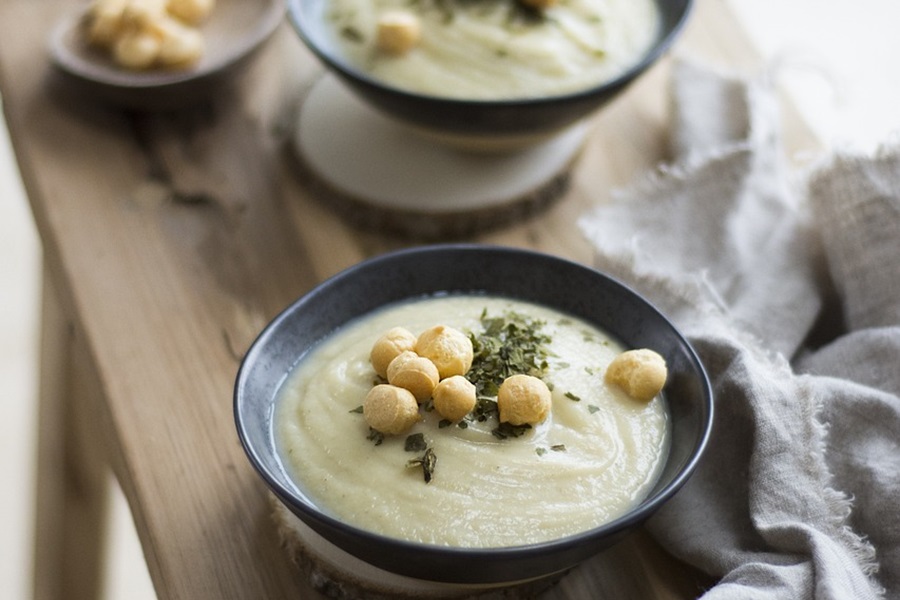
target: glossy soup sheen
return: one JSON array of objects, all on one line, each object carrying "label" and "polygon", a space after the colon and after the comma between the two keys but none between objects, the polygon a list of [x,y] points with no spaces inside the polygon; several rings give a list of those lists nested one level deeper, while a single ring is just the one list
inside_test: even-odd
[{"label": "glossy soup sheen", "polygon": [[[476,100],[555,96],[589,88],[613,79],[637,63],[655,41],[661,27],[658,10],[653,0],[562,0],[542,13],[529,13],[517,8],[516,0],[418,0],[326,0],[322,19],[329,25],[331,42],[348,62],[378,79],[400,88],[430,95]],[[415,12],[421,24],[421,38],[417,46],[399,56],[379,51],[376,44],[377,20],[382,13],[397,9]]]},{"label": "glossy soup sheen", "polygon": [[[431,544],[467,547],[500,547],[540,542],[580,532],[614,519],[640,502],[658,478],[668,450],[668,415],[663,397],[640,403],[602,381],[607,364],[624,348],[592,325],[544,307],[501,298],[462,295],[430,298],[392,306],[350,323],[326,339],[300,361],[278,393],[275,426],[280,455],[298,485],[322,510],[355,526],[397,538]],[[499,439],[491,433],[497,421],[467,422],[468,427],[439,426],[440,415],[422,410],[423,419],[406,434],[386,437],[381,445],[374,444],[363,416],[356,411],[377,377],[368,359],[372,344],[383,332],[399,324],[416,334],[434,325],[445,324],[467,332],[481,332],[481,315],[500,316],[511,310],[542,321],[553,353],[544,380],[552,387],[552,410],[547,420],[517,438]],[[423,454],[403,449],[407,434],[422,433],[438,460],[431,483],[425,483],[421,468],[407,466],[408,461]]]}]

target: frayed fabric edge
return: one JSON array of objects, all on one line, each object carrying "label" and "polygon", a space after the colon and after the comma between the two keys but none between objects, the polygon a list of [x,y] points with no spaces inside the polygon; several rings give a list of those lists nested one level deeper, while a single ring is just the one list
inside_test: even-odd
[{"label": "frayed fabric edge", "polygon": [[865,537],[857,533],[848,523],[853,507],[853,498],[845,492],[834,487],[835,479],[825,460],[829,426],[822,418],[823,401],[812,385],[807,380],[813,376],[796,374],[783,354],[768,350],[759,338],[732,318],[727,309],[710,296],[701,274],[677,281],[652,273],[636,271],[636,258],[631,255],[608,256],[595,248],[594,262],[599,268],[608,269],[616,276],[639,289],[651,288],[668,295],[692,309],[699,320],[711,320],[714,324],[705,330],[697,330],[688,323],[684,333],[689,338],[704,335],[727,335],[736,343],[765,362],[779,375],[797,378],[813,396],[810,420],[813,442],[817,450],[815,461],[822,493],[826,506],[825,522],[830,526],[830,531],[824,532],[834,539],[856,563],[868,580],[872,590],[877,598],[886,598],[886,591],[876,578],[879,568],[876,549]]},{"label": "frayed fabric edge", "polygon": [[[761,340],[734,318],[709,285],[704,285],[702,276],[689,276],[677,281],[657,273],[638,271],[639,258],[634,245],[616,255],[605,254],[595,241],[600,228],[595,224],[602,216],[604,206],[600,205],[581,217],[577,223],[581,232],[590,243],[594,253],[593,262],[639,288],[655,289],[668,294],[684,306],[693,309],[695,319],[713,318],[733,336],[734,340],[765,359],[775,369],[790,376],[804,378],[809,376],[795,374],[788,360],[778,352],[767,351]],[[853,497],[833,486],[835,479],[825,460],[829,426],[822,420],[823,402],[812,386],[806,386],[813,393],[811,422],[817,453],[816,463],[821,470],[822,495],[825,500],[831,533],[862,570],[877,597],[884,598],[886,591],[875,577],[879,569],[876,548],[865,538],[852,529],[848,522],[853,509]],[[611,202],[633,202],[662,191],[667,184],[684,182],[701,167],[712,161],[724,160],[736,153],[754,153],[778,140],[766,126],[767,111],[751,114],[751,129],[745,139],[729,141],[702,151],[694,151],[680,157],[675,162],[661,164],[625,188],[611,191]],[[769,69],[757,80],[726,73],[722,76],[739,79],[747,88],[746,94],[758,97],[770,91],[780,69]],[[824,170],[855,162],[859,157],[848,153],[838,155],[809,167],[801,176],[804,181]],[[900,133],[897,140],[879,147],[875,153],[875,159],[884,160],[900,156]],[[690,337],[692,332],[684,331]]]},{"label": "frayed fabric edge", "polygon": [[846,492],[833,487],[834,477],[824,458],[827,452],[827,441],[829,434],[829,424],[821,418],[825,404],[812,381],[817,377],[813,375],[796,375],[813,397],[813,405],[812,424],[816,441],[817,454],[821,457],[820,464],[824,481],[823,496],[831,516],[830,524],[839,542],[860,567],[863,573],[868,579],[874,593],[880,598],[886,598],[886,591],[876,577],[880,567],[876,549],[866,537],[856,532],[848,522],[854,508],[852,496]]}]

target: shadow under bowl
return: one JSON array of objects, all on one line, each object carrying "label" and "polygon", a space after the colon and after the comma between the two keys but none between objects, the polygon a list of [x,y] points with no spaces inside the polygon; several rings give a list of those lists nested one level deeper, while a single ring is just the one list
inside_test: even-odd
[{"label": "shadow under bowl", "polygon": [[[618,542],[669,500],[692,474],[706,445],[712,423],[712,394],[705,370],[690,344],[658,310],[629,288],[596,270],[552,256],[526,250],[478,245],[436,245],[390,253],[361,263],[329,279],[289,306],[264,329],[244,358],[235,383],[234,409],[237,431],[251,463],[276,497],[306,525],[337,547],[374,566],[399,575],[427,581],[487,585],[536,579],[563,572]],[[668,459],[655,486],[640,504],[613,521],[576,535],[537,544],[497,548],[462,548],[413,543],[383,536],[345,524],[320,510],[302,494],[286,472],[277,453],[272,418],[279,387],[300,356],[340,326],[385,305],[438,292],[478,292],[534,302],[577,316],[603,329],[629,347],[649,347],[662,354],[668,363],[669,377],[664,391],[670,415],[671,444]]]},{"label": "shadow under bowl", "polygon": [[476,143],[478,139],[491,140],[537,140],[542,139],[588,116],[612,100],[659,59],[671,45],[687,20],[693,0],[655,0],[660,16],[660,27],[655,41],[633,65],[614,78],[577,92],[541,97],[494,100],[471,100],[427,95],[401,89],[376,79],[352,65],[338,54],[322,17],[326,0],[288,0],[288,16],[300,38],[325,66],[336,74],[358,94],[386,114],[433,136],[451,141]]}]

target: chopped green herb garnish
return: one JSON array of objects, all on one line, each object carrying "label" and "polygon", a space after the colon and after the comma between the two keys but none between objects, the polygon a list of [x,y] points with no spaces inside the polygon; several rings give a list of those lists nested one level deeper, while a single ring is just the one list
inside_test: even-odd
[{"label": "chopped green herb garnish", "polygon": [[542,456],[547,453],[547,449],[543,447],[538,447],[534,450],[538,456]]},{"label": "chopped green herb garnish", "polygon": [[[476,387],[476,406],[467,418],[471,421],[484,422],[493,419],[499,420],[499,412],[495,398],[503,381],[512,375],[523,374],[542,378],[548,369],[547,357],[552,355],[548,348],[550,337],[542,331],[545,322],[511,311],[506,312],[501,316],[491,316],[483,309],[480,319],[482,330],[480,334],[469,333],[474,353],[472,366],[466,376]],[[514,426],[507,423],[500,423],[490,433],[501,440],[520,436],[531,429],[530,425]]]},{"label": "chopped green herb garnish", "polygon": [[425,450],[428,446],[423,433],[416,433],[408,436],[405,441],[404,450],[408,452],[416,452]]},{"label": "chopped green herb garnish", "polygon": [[581,398],[573,393],[569,391],[568,391],[563,395],[567,398],[574,401],[579,402],[581,401]]},{"label": "chopped green herb garnish", "polygon": [[566,451],[566,446],[563,444],[557,444],[550,447],[551,450],[558,452]]},{"label": "chopped green herb garnish", "polygon": [[446,419],[441,419],[438,424],[438,427],[441,429],[445,428],[451,425],[452,423],[450,420]]},{"label": "chopped green herb garnish", "polygon": [[375,446],[378,446],[382,444],[384,440],[384,434],[374,429],[370,428],[367,437],[368,440],[373,441]]},{"label": "chopped green herb garnish", "polygon": [[491,431],[492,435],[498,439],[516,438],[524,434],[532,428],[531,424],[515,425],[505,422],[501,422],[496,428]]},{"label": "chopped green herb garnish", "polygon": [[482,312],[481,322],[484,331],[479,335],[470,334],[474,352],[472,367],[467,374],[467,378],[476,386],[476,394],[478,398],[495,397],[500,386],[507,377],[517,374],[525,374],[541,378],[547,370],[548,345],[551,338],[542,331],[544,322],[510,311],[499,317],[489,317],[486,312]]},{"label": "chopped green herb garnish", "polygon": [[529,6],[519,1],[515,1],[511,3],[507,17],[507,25],[533,25],[544,21],[545,17],[544,12],[538,8]]},{"label": "chopped green herb garnish", "polygon": [[432,448],[427,448],[422,456],[414,459],[410,459],[407,463],[407,468],[412,468],[421,466],[425,483],[430,483],[433,477],[435,471],[437,459],[435,454]]},{"label": "chopped green herb garnish", "polygon": [[352,413],[359,414],[363,414],[364,410],[362,405],[361,405],[347,412]]},{"label": "chopped green herb garnish", "polygon": [[591,414],[593,414],[600,411],[599,407],[595,405],[588,405],[588,409]]},{"label": "chopped green herb garnish", "polygon": [[462,429],[466,429],[468,428],[468,424],[464,419],[457,424],[458,428]]},{"label": "chopped green herb garnish", "polygon": [[499,414],[498,406],[496,401],[486,397],[479,397],[476,401],[476,406],[470,414],[474,421],[483,422],[491,418],[498,418]]},{"label": "chopped green herb garnish", "polygon": [[365,39],[363,35],[359,30],[354,27],[350,26],[344,26],[340,31],[341,36],[345,39],[351,42],[358,43],[362,43]]}]

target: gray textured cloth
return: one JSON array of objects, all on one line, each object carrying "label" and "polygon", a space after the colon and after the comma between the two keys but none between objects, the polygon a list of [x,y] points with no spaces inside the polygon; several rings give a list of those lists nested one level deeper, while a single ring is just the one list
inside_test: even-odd
[{"label": "gray textured cloth", "polygon": [[875,157],[834,156],[801,178],[787,168],[779,140],[777,102],[767,83],[724,75],[690,63],[678,63],[672,78],[675,161],[580,219],[581,230],[595,245],[597,266],[635,287],[667,313],[690,339],[709,372],[716,398],[714,430],[707,453],[690,483],[647,524],[650,531],[670,552],[718,578],[719,583],[705,594],[705,599],[833,599],[900,598],[900,151],[884,149]]}]

